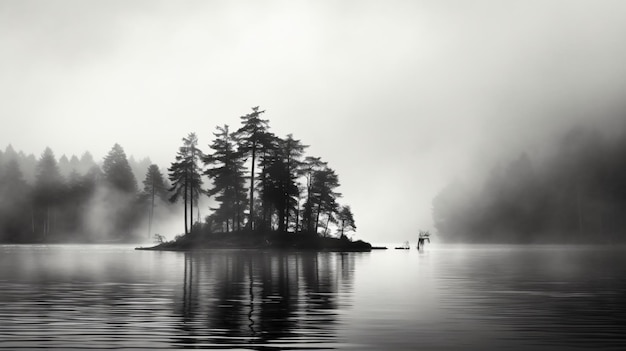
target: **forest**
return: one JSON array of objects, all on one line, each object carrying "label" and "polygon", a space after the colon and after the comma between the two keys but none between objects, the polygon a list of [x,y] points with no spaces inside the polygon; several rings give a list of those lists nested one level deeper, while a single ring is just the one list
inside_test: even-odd
[{"label": "forest", "polygon": [[[159,228],[153,228],[155,220],[181,212],[180,235],[216,233],[251,232],[307,233],[326,237],[333,235],[342,238],[357,229],[350,206],[339,204],[339,177],[320,157],[305,156],[306,145],[289,134],[284,139],[270,132],[269,121],[260,117],[266,112],[254,107],[250,113],[240,117],[241,126],[233,131],[226,125],[216,127],[206,153],[202,151],[195,132],[185,136],[173,162],[165,170],[145,159],[139,161],[127,156],[121,145],[115,144],[99,164],[88,151],[80,157],[63,155],[57,160],[53,150],[47,147],[39,158],[16,150],[10,145],[0,153],[0,241],[15,243],[61,242],[136,242],[151,238]],[[209,215],[200,219],[200,203],[210,203]]]},{"label": "forest", "polygon": [[555,148],[542,157],[531,157],[524,152],[514,159],[496,165],[480,186],[471,186],[460,180],[453,182],[444,188],[433,200],[433,218],[435,226],[441,238],[451,242],[552,243],[626,243],[626,130],[602,131],[596,128],[579,126],[571,129],[555,140]]}]

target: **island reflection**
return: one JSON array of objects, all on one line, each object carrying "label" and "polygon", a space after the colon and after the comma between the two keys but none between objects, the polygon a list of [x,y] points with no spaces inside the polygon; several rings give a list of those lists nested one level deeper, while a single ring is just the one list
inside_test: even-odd
[{"label": "island reflection", "polygon": [[212,345],[231,346],[245,344],[262,348],[289,347],[290,343],[301,345],[306,344],[308,348],[327,348],[340,342],[336,334],[339,311],[350,307],[353,287],[354,254],[304,252],[300,253],[245,251],[189,252],[184,254],[184,266],[181,275],[183,283],[178,293],[175,313],[180,316],[178,336],[171,341],[178,347],[195,347]]}]

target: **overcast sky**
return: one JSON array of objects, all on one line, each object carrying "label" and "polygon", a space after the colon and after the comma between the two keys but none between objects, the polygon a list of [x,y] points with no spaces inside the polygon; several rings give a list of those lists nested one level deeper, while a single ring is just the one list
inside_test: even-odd
[{"label": "overcast sky", "polygon": [[414,241],[419,228],[432,229],[431,200],[447,182],[490,167],[499,156],[538,151],[556,131],[575,123],[590,123],[619,114],[626,86],[626,1],[501,1],[341,1],[43,1],[0,1],[0,149],[11,143],[16,149],[39,156],[47,145],[59,156],[90,152],[100,160],[116,142],[138,159],[146,157],[167,168],[185,134],[196,132],[205,151],[216,125],[239,126],[239,117],[258,104],[265,110],[273,132],[280,136],[290,133],[310,146],[307,154],[322,157],[340,176],[343,204],[351,204],[359,230],[356,237],[375,242]]}]

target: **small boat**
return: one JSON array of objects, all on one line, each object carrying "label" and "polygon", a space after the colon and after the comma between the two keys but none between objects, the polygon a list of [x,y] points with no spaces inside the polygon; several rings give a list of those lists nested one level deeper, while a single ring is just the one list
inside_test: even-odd
[{"label": "small boat", "polygon": [[410,246],[409,241],[405,241],[403,245],[398,247],[395,247],[395,249],[400,250],[406,250],[410,249]]}]

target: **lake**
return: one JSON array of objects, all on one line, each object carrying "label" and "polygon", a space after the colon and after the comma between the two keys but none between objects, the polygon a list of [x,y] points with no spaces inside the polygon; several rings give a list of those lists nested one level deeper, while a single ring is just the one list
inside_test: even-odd
[{"label": "lake", "polygon": [[191,253],[175,252],[134,251],[131,246],[31,245],[0,245],[0,349],[31,348],[87,349],[118,348],[172,349],[191,348],[278,350],[287,349],[416,350],[576,350],[591,349],[626,350],[626,248],[581,246],[508,246],[504,245],[466,246],[430,245],[424,250],[390,250],[365,253],[303,253],[221,250]]}]

